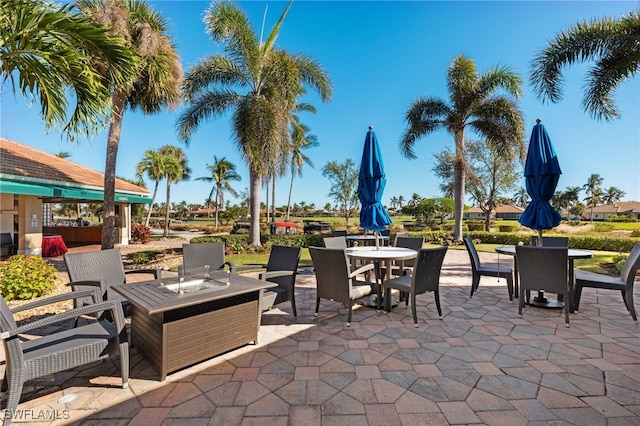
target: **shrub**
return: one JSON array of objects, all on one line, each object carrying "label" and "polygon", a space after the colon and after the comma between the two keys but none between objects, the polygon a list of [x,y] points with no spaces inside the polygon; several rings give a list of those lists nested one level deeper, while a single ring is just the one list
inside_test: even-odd
[{"label": "shrub", "polygon": [[157,255],[163,252],[159,250],[146,250],[148,251],[135,252],[127,254],[126,258],[135,264],[144,264],[154,260]]},{"label": "shrub", "polygon": [[609,223],[604,223],[598,222],[594,224],[594,232],[608,232],[612,231],[615,227],[613,224]]},{"label": "shrub", "polygon": [[7,261],[0,263],[0,291],[4,296],[5,300],[27,300],[43,296],[52,286],[56,279],[56,268],[50,264],[40,256],[34,255],[16,255],[9,258]]},{"label": "shrub", "polygon": [[146,226],[142,225],[133,225],[131,231],[131,239],[132,243],[139,244],[146,244],[150,241],[152,233],[150,228]]},{"label": "shrub", "polygon": [[630,235],[632,237],[640,237],[640,228],[635,228],[637,229],[633,229]]},{"label": "shrub", "polygon": [[515,225],[499,225],[498,228],[500,233],[512,233],[517,231],[517,226]]}]

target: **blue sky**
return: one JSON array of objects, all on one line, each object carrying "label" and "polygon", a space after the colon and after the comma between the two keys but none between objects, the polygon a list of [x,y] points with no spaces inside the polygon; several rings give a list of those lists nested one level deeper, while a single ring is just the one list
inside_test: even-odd
[{"label": "blue sky", "polygon": [[[510,67],[524,79],[524,94],[519,102],[525,116],[527,142],[536,118],[541,118],[555,146],[563,173],[557,189],[585,184],[590,174],[597,173],[604,177],[603,187],[615,186],[626,192],[625,200],[640,200],[640,77],[622,84],[616,92],[616,100],[623,118],[611,122],[595,121],[580,108],[588,63],[565,69],[564,99],[558,104],[545,105],[534,96],[528,78],[532,58],[560,31],[583,19],[608,16],[619,16],[640,5],[639,1],[413,1],[409,2],[355,1],[298,1],[292,5],[276,44],[287,51],[308,54],[324,66],[332,79],[334,90],[333,100],[325,105],[312,93],[304,100],[317,106],[317,114],[302,114],[302,120],[318,138],[320,146],[306,151],[316,168],[306,167],[294,184],[293,202],[313,203],[320,209],[328,202],[329,182],[320,172],[326,162],[350,158],[359,164],[367,127],[373,124],[383,153],[387,177],[383,203],[387,204],[392,196],[410,197],[414,192],[424,197],[440,197],[437,179],[433,176],[434,154],[453,144],[453,137],[445,132],[437,132],[421,139],[414,145],[418,159],[408,160],[400,154],[398,143],[405,126],[404,115],[411,103],[420,96],[434,96],[448,99],[445,74],[452,59],[460,53],[474,59],[479,73],[497,65]],[[128,111],[125,115],[118,157],[117,175],[132,178],[145,150],[169,144],[180,146],[185,150],[194,177],[207,176],[206,163],[213,163],[213,156],[224,157],[236,164],[243,180],[233,185],[239,192],[249,187],[248,171],[232,144],[228,116],[203,124],[187,147],[175,137],[175,122],[179,109],[153,116]],[[2,92],[0,136],[52,153],[70,151],[72,161],[103,171],[106,151],[106,131],[92,139],[70,144],[55,133],[46,134],[39,115],[39,107],[12,93],[5,82]],[[205,32],[202,18],[209,1],[149,1],[167,19],[185,70],[207,55],[221,52],[222,46],[213,43]],[[267,4],[265,34],[271,29],[287,2],[242,1],[238,3],[259,33]],[[172,201],[203,203],[211,188],[206,182],[192,181],[172,186]],[[278,205],[286,205],[290,176],[279,180],[276,192]],[[163,201],[165,196],[161,185],[157,201]]]}]

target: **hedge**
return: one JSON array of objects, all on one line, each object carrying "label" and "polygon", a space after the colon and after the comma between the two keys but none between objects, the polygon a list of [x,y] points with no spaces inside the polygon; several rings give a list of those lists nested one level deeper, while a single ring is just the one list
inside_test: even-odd
[{"label": "hedge", "polygon": [[[640,237],[605,236],[586,234],[569,235],[569,247],[589,250],[623,252],[630,252],[635,243],[640,243]],[[308,247],[311,246],[323,246],[322,238],[327,235],[313,234],[286,234],[284,235],[261,235],[261,243],[266,246],[279,245]],[[520,243],[529,244],[531,236],[538,234],[532,233],[518,233],[514,234],[502,232],[470,231],[464,234],[487,244],[514,245]],[[194,238],[190,241],[194,243],[207,242],[224,242],[230,248],[248,247],[249,235],[245,234],[230,234],[228,235],[202,236]],[[447,244],[454,244],[451,232],[447,231],[420,231],[418,232],[410,232],[410,236],[424,237],[426,243]],[[394,240],[394,235],[390,235],[390,241]],[[564,234],[554,234],[557,236],[568,236]],[[545,233],[546,237],[555,235]]]}]

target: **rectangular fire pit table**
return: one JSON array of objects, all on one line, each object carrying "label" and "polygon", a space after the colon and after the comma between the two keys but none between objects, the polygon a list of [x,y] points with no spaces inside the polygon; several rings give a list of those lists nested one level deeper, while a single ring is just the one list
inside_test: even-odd
[{"label": "rectangular fire pit table", "polygon": [[211,285],[202,285],[203,277],[188,277],[177,286],[178,278],[168,278],[113,286],[112,289],[129,300],[132,306],[131,319],[131,341],[159,371],[161,382],[166,379],[167,374],[252,342],[257,344],[260,321],[260,300],[264,290],[277,285],[273,283],[259,280],[250,276],[215,272],[207,279]]}]

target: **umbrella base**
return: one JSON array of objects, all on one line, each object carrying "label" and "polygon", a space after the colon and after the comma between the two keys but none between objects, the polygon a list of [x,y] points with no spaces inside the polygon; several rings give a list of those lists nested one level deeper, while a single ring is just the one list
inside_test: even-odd
[{"label": "umbrella base", "polygon": [[534,297],[530,304],[531,305],[537,307],[548,308],[552,309],[559,308],[563,308],[565,303],[561,300],[557,300],[545,297],[543,292],[538,292],[538,296]]},{"label": "umbrella base", "polygon": [[[372,308],[376,308],[377,310],[377,294],[373,294],[369,296],[368,296],[363,299],[365,305]],[[397,299],[396,298],[392,298],[391,300],[392,304],[392,308],[397,307],[399,303]],[[383,310],[385,306],[384,303],[384,298],[382,298],[380,306]]]}]

